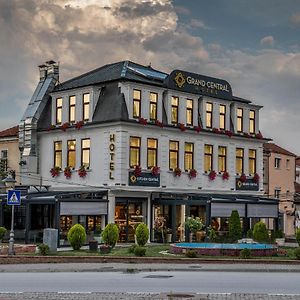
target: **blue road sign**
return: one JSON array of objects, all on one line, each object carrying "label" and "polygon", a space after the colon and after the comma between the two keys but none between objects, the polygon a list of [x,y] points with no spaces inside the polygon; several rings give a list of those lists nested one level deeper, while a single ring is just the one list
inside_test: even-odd
[{"label": "blue road sign", "polygon": [[9,190],[7,196],[7,204],[10,205],[21,205],[21,191],[15,190]]}]

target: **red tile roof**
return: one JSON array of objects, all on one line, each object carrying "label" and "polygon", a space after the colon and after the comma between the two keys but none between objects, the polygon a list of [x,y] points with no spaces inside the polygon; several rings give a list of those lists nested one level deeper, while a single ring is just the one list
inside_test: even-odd
[{"label": "red tile roof", "polygon": [[277,145],[273,143],[265,143],[264,146],[264,151],[268,151],[273,153],[277,153],[289,156],[293,156],[295,157],[298,156],[289,151],[285,149],[284,149]]},{"label": "red tile roof", "polygon": [[14,126],[14,127],[0,131],[0,138],[7,137],[18,136],[19,128],[19,126]]}]

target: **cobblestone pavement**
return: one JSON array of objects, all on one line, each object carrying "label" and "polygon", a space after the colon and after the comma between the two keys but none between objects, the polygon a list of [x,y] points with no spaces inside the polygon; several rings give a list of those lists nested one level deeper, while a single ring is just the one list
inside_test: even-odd
[{"label": "cobblestone pavement", "polygon": [[36,299],[43,300],[99,300],[97,299],[106,300],[148,300],[152,299],[159,300],[224,300],[288,300],[292,299],[293,300],[297,299],[300,300],[300,295],[279,295],[257,294],[196,294],[168,293],[163,293],[158,294],[150,293],[80,293],[0,293],[0,300],[32,300]]}]

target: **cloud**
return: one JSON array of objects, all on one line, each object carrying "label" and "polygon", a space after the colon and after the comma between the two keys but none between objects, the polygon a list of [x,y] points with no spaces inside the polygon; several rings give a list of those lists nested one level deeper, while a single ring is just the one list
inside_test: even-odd
[{"label": "cloud", "polygon": [[[154,0],[150,1],[130,0],[90,0],[85,2],[77,0],[9,0],[0,2],[0,104],[2,109],[0,123],[0,127],[5,128],[18,123],[38,81],[37,65],[51,58],[61,63],[60,80],[62,81],[108,63],[129,59],[145,65],[151,62],[154,68],[168,72],[176,68],[228,80],[231,84],[235,95],[251,99],[255,103],[263,105],[260,122],[263,134],[270,137],[274,137],[284,145],[294,145],[292,150],[300,149],[300,141],[298,129],[299,117],[295,112],[300,111],[298,88],[300,80],[300,52],[295,49],[291,52],[269,49],[249,53],[244,50],[229,50],[217,43],[206,44],[199,35],[192,34],[179,22],[178,13],[182,14],[184,10],[173,6],[172,0]],[[271,46],[274,41],[272,35],[261,39],[262,46]],[[191,22],[196,29],[204,25],[199,19]]]},{"label": "cloud", "polygon": [[296,13],[291,16],[291,22],[295,25],[300,25],[300,12],[299,12],[297,13]]},{"label": "cloud", "polygon": [[275,41],[273,36],[266,36],[260,40],[260,44],[263,46],[273,46]]},{"label": "cloud", "polygon": [[174,8],[176,13],[180,15],[180,14],[183,15],[190,15],[191,13],[191,11],[185,7],[183,6],[177,6],[177,4]]}]

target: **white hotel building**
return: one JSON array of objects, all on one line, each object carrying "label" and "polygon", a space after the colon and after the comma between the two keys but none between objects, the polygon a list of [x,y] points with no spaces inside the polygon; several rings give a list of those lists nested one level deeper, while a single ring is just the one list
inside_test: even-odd
[{"label": "white hotel building", "polygon": [[[150,228],[155,229],[156,220],[164,218],[166,227],[173,233],[173,241],[184,240],[181,229],[187,216],[200,216],[208,227],[213,219],[219,232],[228,231],[228,219],[233,209],[237,209],[242,219],[245,233],[260,218],[266,219],[276,227],[278,216],[278,204],[276,200],[263,197],[263,144],[265,140],[259,132],[259,112],[262,107],[247,100],[233,96],[230,84],[223,80],[178,70],[168,74],[128,61],[114,63],[86,73],[62,83],[58,83],[58,65],[51,61],[40,67],[40,80],[20,124],[21,180],[23,185],[47,186],[47,192],[30,193],[26,196],[24,224],[26,241],[32,240],[32,233],[47,227],[57,228],[62,232],[66,232],[72,224],[80,222],[91,232],[99,225],[104,226],[109,222],[117,222],[120,227],[120,241],[133,241],[134,225],[144,221]],[[152,229],[151,240],[155,241],[157,237]],[[83,172],[79,175],[80,167]]]}]

